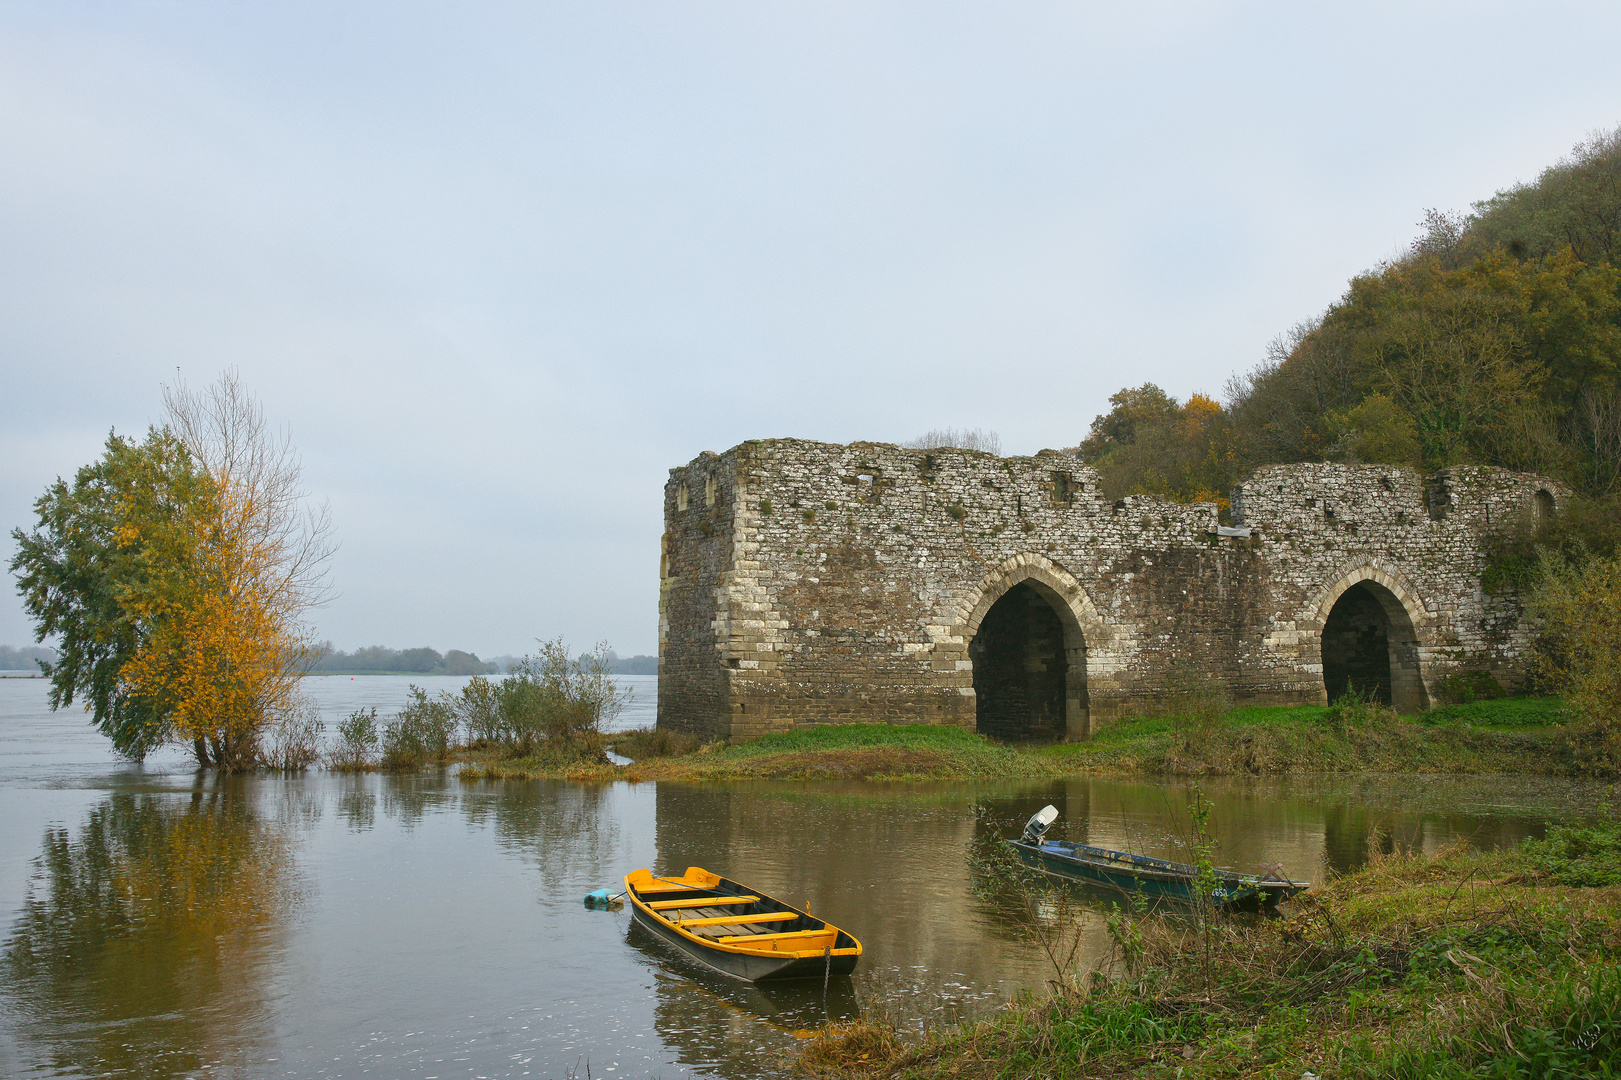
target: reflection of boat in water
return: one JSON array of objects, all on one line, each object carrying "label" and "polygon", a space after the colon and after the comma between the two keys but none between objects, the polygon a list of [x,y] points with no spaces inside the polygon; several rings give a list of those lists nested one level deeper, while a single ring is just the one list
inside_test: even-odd
[{"label": "reflection of boat in water", "polygon": [[1206,888],[1209,901],[1229,907],[1253,902],[1269,908],[1309,888],[1309,882],[1298,882],[1247,875],[1221,868],[1205,871],[1208,876],[1203,886],[1200,882],[1201,867],[1071,842],[1044,840],[1043,835],[1059,813],[1049,805],[1030,819],[1019,841],[1007,841],[1026,864],[1049,874],[1087,884],[1107,886],[1151,899],[1168,899],[1191,902]]},{"label": "reflection of boat in water", "polygon": [[862,1009],[853,981],[848,977],[831,978],[826,985],[814,979],[751,983],[722,975],[708,968],[687,962],[687,954],[633,919],[627,931],[627,943],[647,958],[647,962],[659,970],[660,996],[674,1002],[685,1002],[672,1010],[686,1024],[694,1016],[717,1007],[750,1015],[774,1027],[796,1034],[832,1023],[846,1022],[861,1016]]},{"label": "reflection of boat in water", "polygon": [[634,871],[624,879],[634,918],[640,925],[715,971],[751,982],[846,975],[854,969],[862,948],[851,935],[787,904],[697,867],[689,867],[682,877],[657,877],[648,869]]}]

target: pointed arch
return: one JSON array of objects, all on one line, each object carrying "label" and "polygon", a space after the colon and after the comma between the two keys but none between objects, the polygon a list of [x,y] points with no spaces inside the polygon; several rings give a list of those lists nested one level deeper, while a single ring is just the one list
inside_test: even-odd
[{"label": "pointed arch", "polygon": [[[1395,567],[1369,562],[1347,568],[1317,596],[1309,609],[1313,612],[1312,642],[1324,679],[1323,702],[1353,688],[1370,693],[1401,712],[1417,712],[1429,704],[1420,663],[1419,629],[1428,621],[1426,608],[1413,585]],[[1382,650],[1384,662],[1380,665],[1374,657]]]},{"label": "pointed arch", "polygon": [[987,637],[1021,633],[1021,627],[1008,627],[1008,605],[998,606],[1005,599],[1011,604],[1034,595],[1049,609],[1061,636],[1061,663],[1063,670],[1062,703],[1064,736],[1074,738],[1086,736],[1090,731],[1087,685],[1087,642],[1097,643],[1105,637],[1105,629],[1094,604],[1078,580],[1051,560],[1037,553],[1021,553],[992,568],[964,597],[957,620],[975,672],[976,724],[985,730],[990,720],[987,711],[996,708],[988,688],[991,662],[980,634],[985,629]]}]

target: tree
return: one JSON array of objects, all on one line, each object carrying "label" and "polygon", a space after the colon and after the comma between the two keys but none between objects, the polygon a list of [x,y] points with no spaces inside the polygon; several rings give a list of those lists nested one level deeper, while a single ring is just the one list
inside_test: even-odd
[{"label": "tree", "polygon": [[112,435],[103,461],[82,471],[71,492],[60,480],[37,505],[41,526],[31,535],[15,532],[20,549],[12,564],[40,639],[53,634],[63,638],[63,659],[51,668],[53,708],[81,696],[119,752],[138,759],[164,741],[189,742],[200,764],[232,770],[255,766],[266,726],[299,711],[297,681],[315,653],[302,615],[325,597],[325,564],[332,551],[326,508],[309,508],[298,484],[299,464],[285,433],[273,433],[234,373],[203,392],[165,388],[170,423],[138,447]]},{"label": "tree", "polygon": [[1112,498],[1130,494],[1153,494],[1181,502],[1213,501],[1225,509],[1234,475],[1234,461],[1227,414],[1220,404],[1203,394],[1193,394],[1184,405],[1151,383],[1135,389],[1125,389],[1110,397],[1114,410],[1093,420],[1091,432],[1078,450],[1083,460],[1097,468],[1106,494]]},{"label": "tree", "polygon": [[42,666],[52,682],[49,701],[54,710],[81,700],[98,728],[111,739],[116,751],[137,761],[170,738],[172,728],[160,702],[136,691],[122,675],[155,628],[137,612],[183,577],[196,536],[216,511],[213,483],[170,432],[153,429],[142,444],[110,433],[102,460],[79,470],[71,488],[59,478],[35,504],[39,525],[32,534],[12,531],[19,548],[10,565],[36,628],[36,640],[59,639],[59,658]]}]

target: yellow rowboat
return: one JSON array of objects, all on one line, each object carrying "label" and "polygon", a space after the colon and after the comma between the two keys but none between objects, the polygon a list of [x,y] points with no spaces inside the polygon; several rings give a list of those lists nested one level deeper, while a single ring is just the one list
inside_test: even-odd
[{"label": "yellow rowboat", "polygon": [[852,972],[862,951],[860,943],[849,934],[769,896],[698,867],[689,867],[681,877],[657,876],[645,868],[625,876],[624,883],[635,921],[715,971],[751,982],[844,975]]}]

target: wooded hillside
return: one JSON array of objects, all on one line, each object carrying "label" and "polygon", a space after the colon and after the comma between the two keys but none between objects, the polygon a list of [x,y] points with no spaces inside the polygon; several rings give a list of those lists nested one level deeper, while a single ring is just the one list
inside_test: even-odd
[{"label": "wooded hillside", "polygon": [[1225,405],[1199,394],[1181,403],[1152,384],[1118,392],[1079,450],[1100,471],[1112,497],[1132,493],[1159,494],[1179,501],[1224,500],[1232,482],[1257,465],[1306,461],[1391,463],[1431,470],[1458,464],[1486,464],[1559,476],[1589,498],[1610,496],[1621,482],[1621,127],[1583,143],[1534,181],[1498,192],[1465,215],[1427,211],[1422,234],[1403,257],[1359,275],[1328,311],[1275,340],[1262,364],[1227,384]]}]

